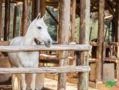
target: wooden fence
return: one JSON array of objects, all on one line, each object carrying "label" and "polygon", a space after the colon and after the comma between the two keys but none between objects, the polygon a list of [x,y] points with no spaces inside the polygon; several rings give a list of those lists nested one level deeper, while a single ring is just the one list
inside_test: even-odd
[{"label": "wooden fence", "polygon": [[[0,73],[4,74],[7,73],[64,73],[73,72],[77,72],[86,73],[90,71],[90,67],[87,65],[82,65],[76,64],[79,66],[71,66],[67,65],[69,66],[52,67],[48,67],[32,68],[0,68]],[[27,51],[38,51],[42,50],[61,51],[75,51],[88,52],[90,49],[90,45],[86,44],[79,44],[77,45],[53,45],[50,47],[46,47],[43,45],[37,46],[39,45],[33,46],[0,46],[0,51],[3,52],[12,52]],[[88,78],[88,74],[84,74],[84,76],[86,80],[86,82]],[[83,81],[79,82],[81,83],[85,83],[82,85],[84,85],[88,83]],[[85,89],[86,88],[82,89],[85,90]]]}]

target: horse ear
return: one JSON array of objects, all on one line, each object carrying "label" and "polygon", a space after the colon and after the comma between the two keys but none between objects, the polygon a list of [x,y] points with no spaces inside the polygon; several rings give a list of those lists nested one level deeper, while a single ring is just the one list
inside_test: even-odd
[{"label": "horse ear", "polygon": [[36,19],[40,19],[41,18],[41,14],[39,13],[36,18]]},{"label": "horse ear", "polygon": [[41,18],[43,21],[45,19],[43,15]]},{"label": "horse ear", "polygon": [[41,19],[44,20],[46,19],[46,14],[42,16]]}]

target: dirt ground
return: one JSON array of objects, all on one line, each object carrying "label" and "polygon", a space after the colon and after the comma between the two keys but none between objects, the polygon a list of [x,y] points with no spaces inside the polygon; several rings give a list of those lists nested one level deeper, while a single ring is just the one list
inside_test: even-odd
[{"label": "dirt ground", "polygon": [[[47,88],[50,88],[50,90],[57,90],[57,81],[55,80],[50,79],[46,78],[45,77],[45,82],[44,86]],[[76,84],[67,83],[66,90],[77,90]],[[96,90],[98,89],[90,88],[89,86],[89,90]]]},{"label": "dirt ground", "polygon": [[[42,90],[57,90],[57,81],[52,79],[46,78],[44,80],[44,87],[46,87]],[[77,88],[76,84],[68,83],[67,82],[66,90],[77,90]],[[0,88],[0,90],[12,90],[11,88],[11,84],[10,86],[5,86],[4,89],[2,88]],[[90,86],[88,90],[96,90],[98,89],[90,88]]]}]

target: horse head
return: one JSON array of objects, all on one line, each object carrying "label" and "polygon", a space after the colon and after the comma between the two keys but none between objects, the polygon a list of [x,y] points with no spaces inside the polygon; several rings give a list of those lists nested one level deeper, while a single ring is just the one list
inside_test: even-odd
[{"label": "horse head", "polygon": [[40,43],[44,43],[45,45],[49,47],[52,43],[52,39],[49,33],[48,32],[48,28],[44,21],[44,16],[42,17],[41,18],[39,14],[31,23],[29,26],[28,31],[29,32],[31,37],[35,39],[33,40],[40,42]]}]

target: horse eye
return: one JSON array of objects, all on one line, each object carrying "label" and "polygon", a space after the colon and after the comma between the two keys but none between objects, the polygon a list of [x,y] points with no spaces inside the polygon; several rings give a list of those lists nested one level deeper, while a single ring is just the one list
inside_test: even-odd
[{"label": "horse eye", "polygon": [[36,28],[40,29],[43,27],[39,26]]}]

